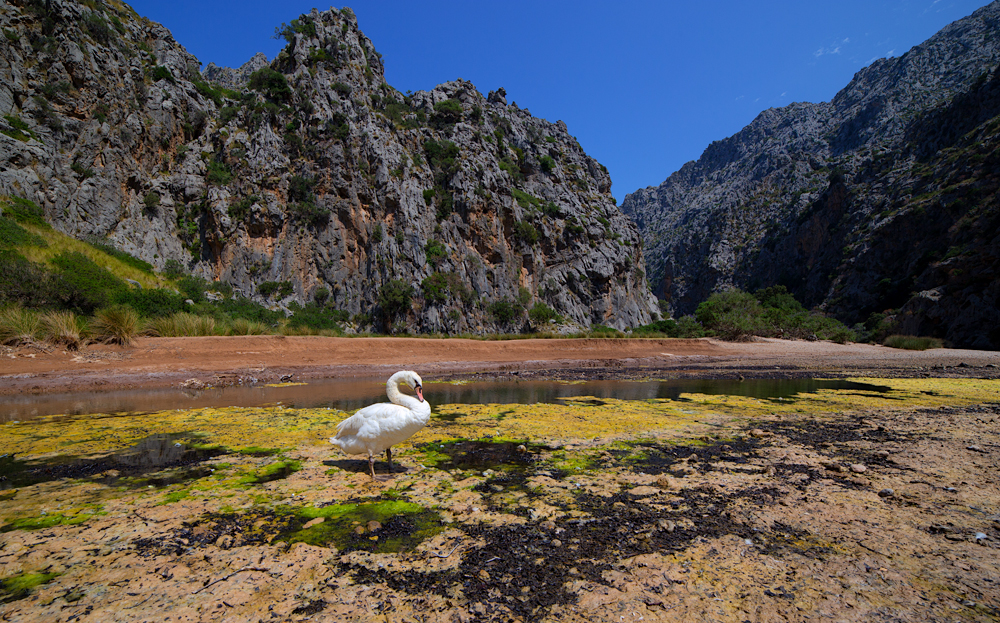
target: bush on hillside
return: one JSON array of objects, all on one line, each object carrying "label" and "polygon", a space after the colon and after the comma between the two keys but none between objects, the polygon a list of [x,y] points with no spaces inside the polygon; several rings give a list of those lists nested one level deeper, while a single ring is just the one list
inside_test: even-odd
[{"label": "bush on hillside", "polygon": [[303,306],[293,301],[289,306],[292,314],[288,321],[288,326],[292,328],[305,328],[317,331],[332,331],[340,334],[342,330],[338,320],[342,316],[338,312],[325,308],[314,302],[310,302]]},{"label": "bush on hillside", "polygon": [[97,309],[111,305],[117,298],[130,288],[126,283],[82,253],[76,252],[64,252],[53,257],[51,261],[55,269],[52,281],[52,292],[55,299],[60,303],[60,307],[86,314],[91,314]]},{"label": "bush on hillside", "polygon": [[412,306],[413,287],[400,279],[394,279],[386,283],[379,292],[378,299],[378,304],[381,309],[385,323],[388,324],[401,314],[408,312]]},{"label": "bush on hillside", "polygon": [[943,343],[941,339],[930,337],[922,337],[896,334],[889,336],[884,340],[883,345],[892,348],[912,350],[925,350],[939,348],[943,348]]}]

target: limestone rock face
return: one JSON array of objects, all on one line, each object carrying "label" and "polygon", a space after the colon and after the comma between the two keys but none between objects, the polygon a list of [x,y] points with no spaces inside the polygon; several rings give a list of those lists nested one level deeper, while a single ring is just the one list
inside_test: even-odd
[{"label": "limestone rock face", "polygon": [[[1000,297],[998,246],[998,115],[1000,111],[1000,3],[995,2],[950,25],[901,57],[878,60],[859,72],[830,103],[800,103],[765,111],[738,134],[710,145],[698,161],[688,163],[659,186],[639,190],[627,196],[622,206],[642,231],[653,290],[667,301],[674,314],[689,313],[712,292],[734,286],[749,289],[783,283],[807,306],[818,306],[850,323],[865,322],[874,312],[895,315],[900,331],[934,335],[965,347],[1000,348]],[[934,289],[935,298],[921,294]]]},{"label": "limestone rock face", "polygon": [[267,57],[262,53],[257,53],[248,61],[236,69],[225,67],[220,67],[210,62],[203,73],[206,79],[225,88],[239,90],[247,83],[251,74],[256,71],[269,65]]},{"label": "limestone rock face", "polygon": [[[28,197],[43,206],[53,226],[74,236],[98,236],[158,267],[175,259],[209,279],[230,282],[238,293],[278,307],[310,301],[321,288],[330,294],[326,303],[353,316],[360,325],[428,332],[520,331],[532,323],[525,311],[544,303],[570,323],[585,327],[598,323],[622,329],[650,322],[657,305],[647,286],[640,238],[634,225],[615,206],[606,169],[583,151],[563,122],[549,123],[506,101],[502,88],[488,99],[463,79],[404,96],[385,83],[381,58],[349,9],[310,12],[285,27],[286,47],[270,65],[261,54],[236,70],[210,65],[202,76],[199,63],[161,27],[117,2],[79,4],[68,0],[44,4],[17,2],[0,7],[0,25],[11,34],[0,41],[0,104],[13,120],[0,121],[0,193]],[[261,283],[290,281],[293,293],[280,301],[258,293]]]}]

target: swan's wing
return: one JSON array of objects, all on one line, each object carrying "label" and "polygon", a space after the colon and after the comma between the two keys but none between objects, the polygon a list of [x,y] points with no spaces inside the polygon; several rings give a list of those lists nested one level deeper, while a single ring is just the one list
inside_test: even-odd
[{"label": "swan's wing", "polygon": [[336,438],[341,439],[349,437],[373,439],[379,437],[384,430],[395,428],[395,424],[409,417],[410,411],[404,407],[389,403],[380,403],[363,408],[350,417],[339,424],[337,430]]},{"label": "swan's wing", "polygon": [[387,403],[381,403],[363,408],[338,426],[337,435],[329,440],[349,454],[357,454],[366,452],[377,453],[408,438],[427,422],[405,406]]}]

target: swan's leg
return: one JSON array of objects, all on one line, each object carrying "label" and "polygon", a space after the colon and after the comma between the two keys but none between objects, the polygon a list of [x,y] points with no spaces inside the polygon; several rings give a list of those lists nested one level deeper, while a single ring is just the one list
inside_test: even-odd
[{"label": "swan's leg", "polygon": [[370,451],[369,454],[369,464],[371,476],[375,481],[377,479],[376,478],[374,470],[374,456]]},{"label": "swan's leg", "polygon": [[386,450],[387,460],[389,467],[389,473],[391,474],[393,470],[392,463],[391,449],[387,448]]}]

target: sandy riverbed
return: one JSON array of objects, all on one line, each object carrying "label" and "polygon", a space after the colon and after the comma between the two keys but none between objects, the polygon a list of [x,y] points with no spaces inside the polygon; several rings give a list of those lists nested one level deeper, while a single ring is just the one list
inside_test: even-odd
[{"label": "sandy riverbed", "polygon": [[397,370],[413,368],[427,378],[452,378],[462,375],[523,375],[537,377],[592,378],[599,376],[640,377],[644,376],[730,378],[742,375],[755,377],[867,375],[871,376],[970,375],[982,377],[1000,377],[1000,352],[942,349],[907,351],[872,345],[766,339],[740,343],[713,340],[613,339],[536,339],[497,341],[456,339],[249,336],[236,337],[143,338],[132,348],[92,344],[80,351],[30,348],[6,349],[0,355],[0,394],[175,386],[192,379],[219,387],[251,376],[261,382],[273,382],[288,374],[299,380],[338,377],[383,378]]}]

